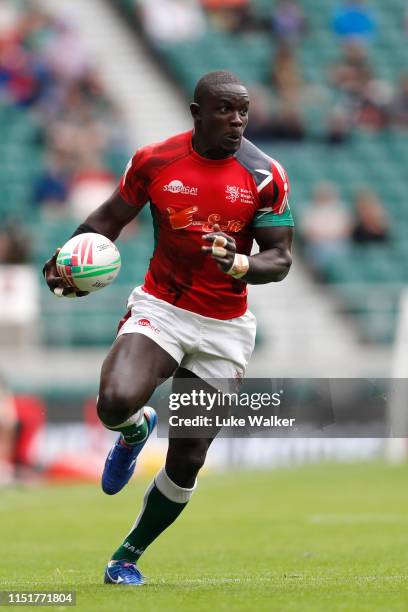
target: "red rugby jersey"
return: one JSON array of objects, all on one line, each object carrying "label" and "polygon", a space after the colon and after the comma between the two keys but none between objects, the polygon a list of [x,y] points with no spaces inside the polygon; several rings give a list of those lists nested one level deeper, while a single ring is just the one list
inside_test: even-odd
[{"label": "red rugby jersey", "polygon": [[241,316],[247,309],[247,284],[221,272],[212,258],[202,253],[201,246],[208,244],[202,238],[203,233],[212,232],[214,224],[219,224],[222,231],[236,239],[237,252],[250,255],[253,239],[253,228],[263,226],[294,225],[288,203],[289,184],[285,171],[278,162],[270,158],[244,138],[238,152],[227,159],[211,160],[200,156],[192,147],[192,130],[172,137],[162,142],[144,147],[137,151],[130,161],[120,183],[121,196],[128,204],[141,208],[150,200],[155,233],[155,247],[145,279],[143,289],[150,294],[178,307],[209,317],[223,320]]}]

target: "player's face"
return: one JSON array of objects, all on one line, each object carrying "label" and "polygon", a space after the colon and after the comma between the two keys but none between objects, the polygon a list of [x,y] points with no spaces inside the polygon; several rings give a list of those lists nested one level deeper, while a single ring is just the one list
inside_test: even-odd
[{"label": "player's face", "polygon": [[211,91],[200,105],[195,115],[196,128],[199,132],[202,143],[206,145],[209,153],[223,157],[234,154],[239,148],[248,121],[249,95],[245,87],[233,84],[219,86]]}]

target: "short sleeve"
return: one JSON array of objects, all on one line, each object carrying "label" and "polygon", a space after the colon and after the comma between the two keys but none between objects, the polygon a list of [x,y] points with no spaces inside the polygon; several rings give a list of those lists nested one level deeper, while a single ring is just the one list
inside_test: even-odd
[{"label": "short sleeve", "polygon": [[259,199],[260,203],[253,220],[253,227],[284,226],[294,226],[294,222],[289,204],[289,195],[290,189],[289,180],[286,171],[278,161],[272,159],[270,172],[265,170],[265,179],[259,184],[258,189]]},{"label": "short sleeve", "polygon": [[124,173],[120,181],[120,193],[123,199],[130,205],[142,208],[149,199],[148,190],[148,177],[146,171],[146,154],[144,148],[135,153],[133,157],[129,160]]}]

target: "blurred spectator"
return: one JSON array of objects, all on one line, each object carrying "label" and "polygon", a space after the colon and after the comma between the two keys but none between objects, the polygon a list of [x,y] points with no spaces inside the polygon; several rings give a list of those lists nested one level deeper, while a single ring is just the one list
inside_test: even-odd
[{"label": "blurred spectator", "polygon": [[392,119],[393,123],[399,126],[404,127],[408,127],[408,73],[404,73],[400,78],[399,88],[394,99],[391,107]]},{"label": "blurred spectator", "polygon": [[65,211],[65,206],[68,196],[70,181],[70,174],[67,168],[64,157],[60,155],[55,154],[50,156],[43,171],[34,184],[34,188],[33,201],[35,205],[40,206],[45,211],[52,213],[60,211]]},{"label": "blurred spectator", "polygon": [[16,29],[19,18],[19,13],[17,7],[13,3],[7,2],[0,2],[0,36],[2,40],[7,39]]},{"label": "blurred spectator", "polygon": [[13,458],[15,445],[17,434],[17,425],[18,421],[14,397],[4,379],[0,376],[0,485],[10,484],[12,482],[14,475]]},{"label": "blurred spectator", "polygon": [[271,78],[272,84],[275,88],[279,96],[287,98],[298,99],[302,91],[303,85],[303,81],[295,53],[293,49],[286,43],[281,43],[276,50],[273,62]]},{"label": "blurred spectator", "polygon": [[[0,22],[3,14],[6,20],[0,24],[0,99],[7,104],[28,108],[42,127],[41,141],[49,148],[49,157],[46,169],[38,179],[33,191],[33,203],[51,212],[64,211],[64,203],[67,199],[73,175],[77,170],[91,161],[101,169],[108,152],[119,158],[126,157],[124,131],[119,128],[121,120],[119,110],[105,92],[95,68],[91,65],[88,54],[78,36],[69,24],[48,14],[33,2],[11,4],[6,8],[0,1]],[[2,252],[10,252],[9,237],[1,236]]]},{"label": "blurred spectator", "polygon": [[29,395],[14,395],[3,377],[0,375],[0,485],[10,484],[17,479],[24,482],[31,482],[38,480],[40,468],[37,463],[39,437],[44,429],[46,408],[38,397]]},{"label": "blurred spectator", "polygon": [[12,43],[0,46],[0,87],[1,97],[8,103],[16,106],[29,107],[38,100],[40,92],[40,82],[36,77],[34,67],[30,62],[30,57],[26,50],[18,45]]},{"label": "blurred spectator", "polygon": [[352,227],[352,222],[350,214],[341,200],[335,185],[329,182],[320,182],[315,185],[311,202],[306,208],[301,222],[301,226],[306,242],[306,254],[312,266],[318,271],[322,271],[333,257],[341,257],[347,248]]},{"label": "blurred spectator", "polygon": [[357,193],[355,201],[355,221],[351,236],[354,242],[358,243],[381,242],[386,242],[389,238],[389,224],[386,213],[377,196],[374,192],[368,189],[364,189]]},{"label": "blurred spectator", "polygon": [[54,23],[54,30],[52,35],[44,46],[44,50],[43,54],[56,79],[60,79],[68,81],[73,81],[83,78],[91,68],[89,60],[89,55],[79,39],[77,34],[68,22],[61,21]]},{"label": "blurred spectator", "polygon": [[259,86],[253,87],[249,89],[251,101],[248,126],[246,130],[246,136],[250,139],[259,142],[274,140],[298,141],[305,137],[305,131],[297,104],[293,107],[291,99],[287,100],[278,96],[274,100],[265,87]]},{"label": "blurred spectator", "polygon": [[357,108],[356,119],[356,123],[360,126],[371,130],[376,131],[386,128],[390,124],[392,96],[392,86],[388,83],[379,79],[374,79],[369,81],[363,89],[361,95]]},{"label": "blurred spectator", "polygon": [[332,144],[334,145],[341,144],[348,140],[351,134],[352,126],[352,119],[346,109],[342,104],[336,103],[329,112],[326,121],[327,125],[326,130],[326,140],[328,144]]},{"label": "blurred spectator", "polygon": [[30,254],[30,245],[27,235],[23,226],[15,221],[11,220],[3,220],[1,224],[0,235],[0,264],[19,264],[29,262]]},{"label": "blurred spectator", "polygon": [[376,78],[373,67],[368,60],[366,50],[354,42],[343,46],[343,57],[330,68],[330,79],[340,95],[336,105],[337,113],[341,109],[345,116],[350,117],[350,126],[359,125],[374,130],[379,130],[384,128],[389,124],[390,108],[392,97],[392,86],[387,82]]},{"label": "blurred spectator", "polygon": [[175,43],[199,38],[205,30],[206,25],[203,13],[198,0],[138,0],[139,12],[143,25],[143,27],[149,39],[155,43],[166,42]]},{"label": "blurred spectator", "polygon": [[275,109],[272,120],[272,127],[273,137],[284,140],[301,140],[305,135],[305,129],[301,112],[301,108],[305,95],[305,90],[294,50],[287,43],[281,43],[277,48],[272,69],[271,79],[276,95]]},{"label": "blurred spectator", "polygon": [[332,21],[332,27],[335,33],[344,40],[352,40],[360,43],[364,43],[370,40],[376,32],[376,23],[371,8],[366,5],[366,0],[343,0],[338,8],[335,10]]},{"label": "blurred spectator", "polygon": [[343,94],[350,98],[358,98],[367,84],[374,76],[373,68],[368,59],[366,50],[353,42],[343,45],[343,56],[331,66],[329,70],[329,76],[331,81],[339,90]]},{"label": "blurred spectator", "polygon": [[201,4],[209,16],[214,27],[224,31],[235,33],[256,29],[259,24],[252,11],[252,6],[250,0],[201,0]]},{"label": "blurred spectator", "polygon": [[304,139],[306,135],[306,132],[303,119],[301,115],[298,103],[294,103],[293,99],[286,99],[282,98],[278,100],[278,106],[272,118],[271,127],[271,139],[290,141],[299,141]]},{"label": "blurred spectator", "polygon": [[255,140],[259,142],[270,140],[272,137],[272,101],[267,88],[260,85],[249,87],[250,103],[250,109],[248,125],[246,129],[246,137],[251,140]]},{"label": "blurred spectator", "polygon": [[74,175],[69,198],[69,202],[70,212],[80,221],[87,217],[95,208],[95,202],[102,203],[111,196],[116,186],[115,176],[96,160],[90,160]]},{"label": "blurred spectator", "polygon": [[296,44],[303,37],[307,30],[307,22],[303,10],[295,0],[279,0],[273,8],[272,21],[272,30],[278,41],[291,44]]}]

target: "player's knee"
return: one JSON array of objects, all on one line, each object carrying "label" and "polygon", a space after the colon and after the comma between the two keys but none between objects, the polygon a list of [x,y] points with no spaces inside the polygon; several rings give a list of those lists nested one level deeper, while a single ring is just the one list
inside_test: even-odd
[{"label": "player's knee", "polygon": [[123,389],[100,389],[97,405],[97,409],[98,415],[103,424],[109,427],[113,427],[124,422],[128,419],[138,410],[143,407],[145,402],[141,395],[135,392],[130,393]]}]

